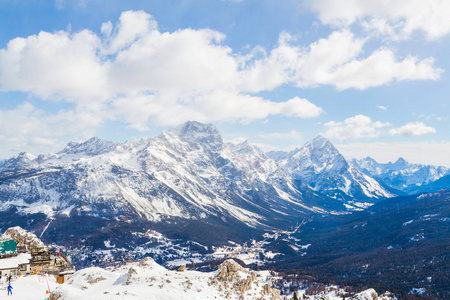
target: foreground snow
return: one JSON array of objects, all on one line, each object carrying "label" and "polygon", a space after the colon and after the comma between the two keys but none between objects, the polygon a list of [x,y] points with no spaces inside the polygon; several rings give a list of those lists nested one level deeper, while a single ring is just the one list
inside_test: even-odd
[{"label": "foreground snow", "polygon": [[[273,279],[268,271],[262,271],[254,272],[244,268],[232,260],[228,260],[221,264],[217,271],[206,273],[195,271],[171,271],[157,264],[150,258],[146,258],[138,263],[133,263],[114,269],[108,270],[96,267],[89,268],[78,271],[65,284],[59,285],[52,276],[45,277],[34,275],[17,278],[11,284],[13,288],[13,296],[7,296],[6,283],[0,281],[0,299],[14,298],[24,300],[51,300],[128,299],[175,300],[229,299],[244,300],[282,300],[284,296],[280,297],[280,291],[271,287]],[[374,289],[369,289],[353,296],[357,300],[391,300],[396,299],[388,294],[378,296]],[[343,298],[336,291],[323,293],[315,296],[304,296],[305,291],[298,291],[298,296],[313,300],[338,300]],[[49,287],[52,294],[46,294]]]},{"label": "foreground snow", "polygon": [[53,300],[60,299],[153,299],[157,300],[202,299],[259,299],[263,300],[280,299],[279,291],[271,288],[270,276],[268,271],[258,272],[250,272],[231,260],[225,261],[216,272],[206,273],[194,271],[170,271],[154,262],[152,258],[146,258],[139,263],[132,263],[114,270],[107,270],[94,267],[77,271],[68,282],[58,287],[52,294],[49,299]]},{"label": "foreground snow", "polygon": [[[281,300],[280,291],[271,287],[272,283],[272,278],[269,271],[262,271],[254,272],[244,268],[232,260],[228,260],[221,264],[217,271],[206,273],[195,271],[186,271],[182,269],[178,271],[171,271],[157,264],[150,258],[145,258],[139,263],[132,263],[113,270],[107,270],[95,267],[81,270],[74,274],[70,280],[53,291],[48,300],[97,299],[119,299],[188,300],[215,299],[220,300],[224,299],[249,300]],[[378,296],[374,289],[370,289],[355,295],[353,299],[362,300],[371,300],[375,299],[390,300],[396,299],[388,295]],[[309,299],[343,299],[334,292],[313,296],[305,297]],[[304,292],[300,291],[299,295],[303,296]]]},{"label": "foreground snow", "polygon": [[53,276],[49,276],[45,277],[36,275],[30,275],[32,276],[20,277],[14,280],[10,283],[13,288],[13,296],[7,296],[7,288],[8,284],[2,279],[0,286],[0,299],[6,299],[13,298],[11,299],[32,300],[41,300],[48,299],[49,295],[47,291],[50,286],[50,291],[53,291],[59,285]]}]

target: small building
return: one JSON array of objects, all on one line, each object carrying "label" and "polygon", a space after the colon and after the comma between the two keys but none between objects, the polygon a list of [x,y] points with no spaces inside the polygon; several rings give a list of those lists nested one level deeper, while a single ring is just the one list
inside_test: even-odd
[{"label": "small building", "polygon": [[51,251],[47,248],[49,247],[34,247],[30,247],[30,248],[32,260],[31,258],[31,267],[34,272],[40,272],[47,266],[51,265],[52,261],[51,256]]},{"label": "small building", "polygon": [[19,276],[29,274],[31,271],[30,262],[31,258],[31,254],[27,253],[20,253],[17,255],[8,257],[0,259],[0,274],[3,279],[7,276]]},{"label": "small building", "polygon": [[67,269],[67,270],[60,272],[56,275],[55,276],[56,279],[59,284],[63,284],[65,282],[75,273],[75,269]]}]

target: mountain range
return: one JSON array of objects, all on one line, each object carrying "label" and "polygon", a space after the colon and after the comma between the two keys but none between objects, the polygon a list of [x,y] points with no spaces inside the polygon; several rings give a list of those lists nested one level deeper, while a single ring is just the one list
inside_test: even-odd
[{"label": "mountain range", "polygon": [[[443,177],[450,175],[450,171],[449,168],[442,166],[436,166],[421,164],[413,164],[408,162],[404,159],[400,158],[393,163],[391,162],[383,164],[376,161],[373,158],[368,157],[359,160],[353,159],[350,161],[361,170],[361,171],[375,179],[383,185],[397,190],[407,194],[415,194],[423,192],[433,192],[445,188],[450,188],[450,185],[441,183],[442,187],[439,187],[434,183]],[[446,182],[450,182],[448,178]]]},{"label": "mountain range", "polygon": [[435,188],[446,188],[446,168],[407,164],[403,161],[388,165],[379,164],[370,159],[348,162],[328,140],[321,136],[290,152],[265,153],[247,141],[237,144],[225,142],[214,125],[195,122],[188,122],[161,133],[156,137],[120,143],[93,138],[82,143],[71,142],[60,152],[35,156],[24,152],[4,161],[0,167],[0,230],[19,225],[35,233],[46,242],[55,242],[72,247],[90,246],[103,249],[108,248],[105,241],[117,247],[132,248],[149,242],[145,232],[156,230],[170,238],[195,241],[207,246],[217,245],[231,240],[244,242],[269,230],[287,230],[313,215],[337,215],[365,209],[375,203],[408,192],[390,179],[398,175],[407,187],[417,186]]}]

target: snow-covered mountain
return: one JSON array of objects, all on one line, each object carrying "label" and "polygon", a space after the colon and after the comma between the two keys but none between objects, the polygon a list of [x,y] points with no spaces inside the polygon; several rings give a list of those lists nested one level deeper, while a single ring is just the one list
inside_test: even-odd
[{"label": "snow-covered mountain", "polygon": [[[352,163],[356,165],[362,172],[376,179],[382,184],[402,191],[408,193],[413,193],[420,192],[420,186],[427,185],[439,179],[450,172],[447,167],[421,164],[413,164],[408,162],[404,159],[400,158],[394,163],[390,162],[385,164],[379,163],[370,157],[367,157],[362,159],[353,159]],[[445,188],[450,188],[449,186]]]},{"label": "snow-covered mountain", "polygon": [[[182,229],[180,222],[186,226],[199,221],[210,229],[220,225],[221,230],[248,234],[248,228],[263,230],[273,228],[285,228],[312,213],[326,213],[347,211],[343,202],[325,196],[311,189],[301,181],[293,178],[274,161],[266,156],[262,151],[246,142],[236,145],[224,142],[214,125],[188,122],[154,137],[123,143],[113,143],[94,138],[82,143],[69,143],[65,149],[57,153],[34,156],[24,152],[4,162],[0,170],[0,214],[9,220],[20,216],[25,226],[34,226],[43,238],[69,238],[61,233],[61,226],[73,223],[76,227],[63,230],[73,230],[74,237],[82,234],[82,226],[92,226],[91,230],[100,230],[99,227],[111,228],[113,222],[148,222],[145,224],[159,224],[161,231],[167,232],[168,227],[175,228],[184,234],[192,231]],[[197,232],[196,236],[207,240],[207,235]],[[200,226],[195,226],[192,230],[199,230]],[[109,220],[107,226],[102,220]],[[225,233],[221,232],[225,240]]]},{"label": "snow-covered mountain", "polygon": [[307,184],[313,189],[334,198],[345,200],[373,201],[394,196],[394,195],[381,186],[375,179],[363,173],[357,168],[346,160],[332,144],[329,140],[319,135],[314,139],[303,146],[290,152],[285,155],[278,153],[270,153],[269,155],[278,161],[281,167],[294,178],[299,179]]}]

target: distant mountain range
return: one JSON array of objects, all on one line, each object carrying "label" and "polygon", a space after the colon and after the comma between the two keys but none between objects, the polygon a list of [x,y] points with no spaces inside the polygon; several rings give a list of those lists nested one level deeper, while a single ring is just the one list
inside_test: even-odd
[{"label": "distant mountain range", "polygon": [[[383,185],[403,192],[407,194],[415,194],[423,192],[433,192],[441,189],[450,188],[450,179],[446,179],[440,180],[442,177],[450,175],[448,167],[419,164],[412,164],[400,157],[395,163],[390,162],[385,164],[379,163],[369,157],[360,160],[354,159],[350,161],[361,170],[361,171],[375,179]],[[441,183],[433,183],[439,180]]]},{"label": "distant mountain range", "polygon": [[353,199],[373,201],[395,196],[384,188],[375,180],[362,172],[344,158],[332,144],[329,140],[321,136],[317,137],[303,146],[283,155],[280,152],[276,153],[269,153],[268,155],[278,162],[281,168],[294,178],[304,182],[315,191],[319,191],[327,196],[344,201],[350,201]]}]

